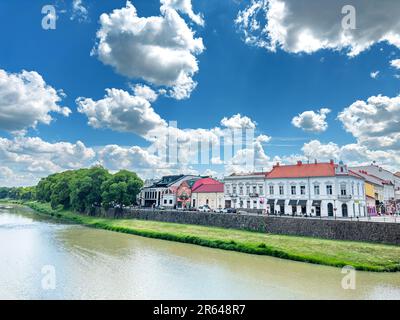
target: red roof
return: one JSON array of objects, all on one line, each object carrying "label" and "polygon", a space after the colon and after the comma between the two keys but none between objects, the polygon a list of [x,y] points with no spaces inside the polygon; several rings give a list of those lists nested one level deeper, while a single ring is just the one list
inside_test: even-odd
[{"label": "red roof", "polygon": [[216,184],[205,184],[200,186],[196,189],[191,192],[193,193],[223,193],[224,191],[224,185],[223,183],[220,183]]},{"label": "red roof", "polygon": [[224,192],[224,184],[212,178],[202,178],[195,182],[193,186],[192,187],[192,192],[201,193],[209,193]]},{"label": "red roof", "polygon": [[203,178],[198,180],[193,184],[192,188],[192,192],[193,191],[199,187],[203,185],[209,185],[216,184],[220,183],[220,182],[212,178]]},{"label": "red roof", "polygon": [[296,165],[278,165],[274,166],[271,172],[266,176],[270,179],[277,178],[292,178],[315,177],[326,177],[335,176],[335,166],[333,162],[327,163],[320,163],[304,164],[300,162]]}]

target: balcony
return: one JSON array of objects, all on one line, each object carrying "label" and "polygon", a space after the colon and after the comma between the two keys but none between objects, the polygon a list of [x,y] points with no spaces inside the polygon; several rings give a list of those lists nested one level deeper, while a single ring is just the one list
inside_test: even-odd
[{"label": "balcony", "polygon": [[231,193],[227,195],[232,198],[237,198],[238,196],[238,194],[236,193]]},{"label": "balcony", "polygon": [[345,201],[350,201],[352,199],[352,195],[338,195],[338,200]]},{"label": "balcony", "polygon": [[259,194],[257,193],[251,193],[250,192],[249,197],[254,198],[258,198],[259,196]]}]

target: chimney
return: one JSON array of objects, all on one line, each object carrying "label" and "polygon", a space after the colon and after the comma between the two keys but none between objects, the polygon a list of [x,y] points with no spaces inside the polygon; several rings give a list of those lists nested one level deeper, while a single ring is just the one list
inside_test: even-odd
[{"label": "chimney", "polygon": [[300,166],[302,165],[302,161],[297,161],[297,165]]}]

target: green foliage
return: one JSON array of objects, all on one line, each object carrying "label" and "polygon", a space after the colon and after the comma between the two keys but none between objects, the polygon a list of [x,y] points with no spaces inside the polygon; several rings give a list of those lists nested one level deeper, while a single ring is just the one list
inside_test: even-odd
[{"label": "green foliage", "polygon": [[122,170],[113,175],[101,166],[95,166],[87,169],[72,170],[54,174],[40,180],[36,187],[16,188],[0,188],[0,199],[7,199],[28,201],[37,200],[41,202],[47,202],[51,204],[51,208],[55,209],[60,206],[65,209],[72,209],[79,212],[93,213],[96,207],[105,206],[108,208],[128,206],[136,203],[136,198],[144,182],[134,173],[126,170]]},{"label": "green foliage", "polygon": [[121,170],[103,183],[101,190],[102,190],[103,206],[107,209],[114,206],[120,208],[124,206],[128,206],[136,203],[136,198],[140,190],[143,186],[143,182],[135,173],[125,170]]},{"label": "green foliage", "polygon": [[31,201],[36,200],[36,188],[34,187],[16,187],[10,188],[4,187],[0,187],[0,199],[22,200],[27,201]]}]

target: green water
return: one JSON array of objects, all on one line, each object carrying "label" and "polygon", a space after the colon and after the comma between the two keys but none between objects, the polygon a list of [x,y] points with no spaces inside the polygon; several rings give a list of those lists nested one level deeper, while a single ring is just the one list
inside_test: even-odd
[{"label": "green water", "polygon": [[343,275],[340,269],[295,262],[262,256],[255,256],[166,241],[150,239],[100,230],[91,229],[71,224],[57,223],[52,220],[39,217],[28,208],[14,208],[8,209],[0,208],[0,299],[400,299],[400,273],[376,273],[356,272],[356,290],[346,290],[341,287]]}]

